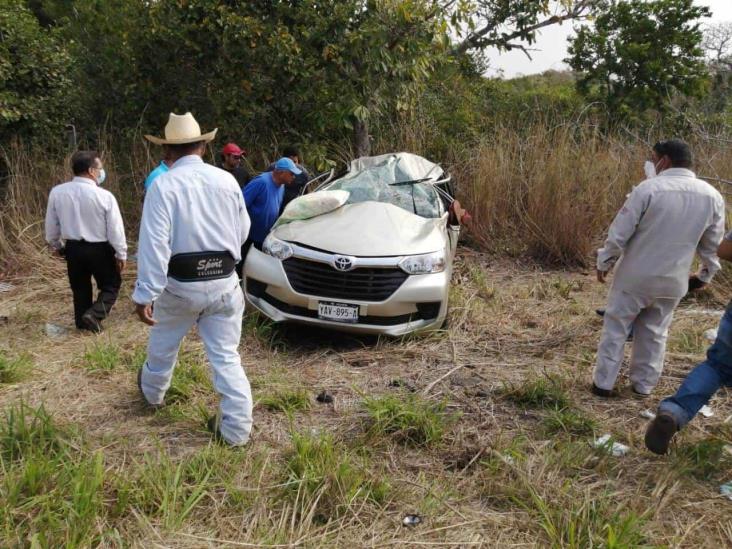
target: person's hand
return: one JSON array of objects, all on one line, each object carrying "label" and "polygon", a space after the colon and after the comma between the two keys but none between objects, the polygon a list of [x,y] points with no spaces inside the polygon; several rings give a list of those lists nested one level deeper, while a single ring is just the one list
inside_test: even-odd
[{"label": "person's hand", "polygon": [[597,271],[596,271],[598,283],[599,282],[604,284],[605,283],[608,272],[609,271],[602,271],[598,269]]},{"label": "person's hand", "polygon": [[688,292],[692,292],[700,290],[706,287],[708,284],[701,280],[697,274],[689,276],[688,288]]},{"label": "person's hand", "polygon": [[117,269],[120,274],[124,271],[126,264],[126,260],[120,259],[116,259],[116,261]]},{"label": "person's hand", "polygon": [[48,245],[48,248],[54,258],[63,258],[63,256],[60,249],[50,245]]},{"label": "person's hand", "polygon": [[156,322],[153,318],[153,304],[136,304],[136,312],[140,320],[141,321],[146,324],[152,326],[156,324]]}]

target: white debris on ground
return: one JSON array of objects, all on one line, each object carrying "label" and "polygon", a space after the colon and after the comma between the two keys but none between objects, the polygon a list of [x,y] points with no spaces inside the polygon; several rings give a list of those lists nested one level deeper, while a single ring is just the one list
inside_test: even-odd
[{"label": "white debris on ground", "polygon": [[724,496],[731,501],[732,501],[732,481],[731,481],[720,486],[720,494]]},{"label": "white debris on ground", "polygon": [[712,343],[716,340],[718,331],[716,328],[712,328],[705,331],[704,331],[703,335],[705,339]]},{"label": "white debris on ground", "polygon": [[419,515],[411,514],[404,517],[402,523],[405,526],[409,527],[413,527],[418,525],[423,521]]},{"label": "white debris on ground", "polygon": [[620,443],[613,441],[611,434],[605,434],[593,442],[593,447],[600,449],[605,448],[607,452],[611,454],[615,457],[621,457],[627,454],[630,449],[629,447]]},{"label": "white debris on ground", "polygon": [[656,415],[654,412],[649,409],[647,409],[640,412],[640,416],[646,419],[651,420],[655,419]]},{"label": "white debris on ground", "polygon": [[709,418],[714,416],[714,411],[708,405],[704,405],[700,410],[699,413],[701,413],[705,418]]},{"label": "white debris on ground", "polygon": [[65,327],[52,323],[45,323],[45,332],[48,337],[55,338],[63,338],[69,333],[69,329]]},{"label": "white debris on ground", "polygon": [[12,291],[15,287],[14,285],[6,282],[0,282],[0,292],[8,292]]}]

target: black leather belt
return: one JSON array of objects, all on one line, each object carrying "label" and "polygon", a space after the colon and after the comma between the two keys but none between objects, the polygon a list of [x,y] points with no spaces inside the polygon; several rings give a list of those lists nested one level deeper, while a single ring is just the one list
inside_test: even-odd
[{"label": "black leather belt", "polygon": [[180,282],[186,282],[207,281],[225,278],[229,277],[233,272],[235,268],[235,262],[231,254],[227,251],[209,251],[205,252],[200,252],[177,254],[170,259],[168,267],[168,276]]}]

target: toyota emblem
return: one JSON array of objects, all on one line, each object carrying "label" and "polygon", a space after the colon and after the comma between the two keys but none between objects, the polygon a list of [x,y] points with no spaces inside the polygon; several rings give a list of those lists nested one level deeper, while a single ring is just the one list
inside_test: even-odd
[{"label": "toyota emblem", "polygon": [[353,260],[347,257],[337,256],[334,261],[334,267],[338,270],[344,272],[349,271],[353,268],[354,264]]}]

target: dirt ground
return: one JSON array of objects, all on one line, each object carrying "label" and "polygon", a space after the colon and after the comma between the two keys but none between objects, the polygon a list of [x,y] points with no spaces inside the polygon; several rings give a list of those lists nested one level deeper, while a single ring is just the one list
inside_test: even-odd
[{"label": "dirt ground", "polygon": [[[672,325],[664,375],[654,394],[644,401],[629,397],[604,401],[588,391],[601,322],[594,310],[604,304],[607,288],[597,283],[592,272],[550,270],[461,248],[454,273],[449,322],[445,330],[429,335],[389,339],[358,337],[294,326],[278,327],[249,312],[246,316],[240,350],[255,397],[255,424],[250,443],[244,450],[221,449],[223,459],[238,464],[228,489],[212,486],[184,519],[174,525],[161,514],[131,503],[119,514],[100,517],[98,531],[116,533],[95,538],[94,545],[164,547],[343,546],[556,547],[732,547],[732,502],[719,495],[719,485],[732,480],[732,393],[722,390],[711,403],[713,417],[698,417],[679,437],[670,456],[658,457],[644,450],[643,435],[647,422],[640,414],[674,391],[689,369],[703,358],[708,342],[703,332],[716,327],[724,306],[707,294],[682,302]],[[144,356],[148,329],[133,316],[130,297],[135,264],[126,273],[122,297],[100,336],[73,331],[71,298],[62,263],[48,264],[43,275],[10,280],[14,287],[0,296],[0,349],[8,356],[31,355],[34,370],[25,380],[0,386],[0,403],[5,410],[20,399],[34,407],[42,404],[58,423],[78,428],[85,442],[84,452],[102,451],[106,471],[130,478],[147,457],[177,463],[194,458],[212,445],[202,418],[216,409],[216,397],[205,380],[197,382],[206,360],[195,333],[186,339],[181,356],[181,380],[170,407],[155,413],[143,408],[134,379]],[[281,496],[281,474],[293,449],[293,433],[330,434],[337,448],[355,460],[368,478],[389,485],[383,497],[374,502],[334,490],[320,494],[343,504],[323,507],[324,499],[306,503]],[[422,444],[407,443],[388,429],[375,431],[364,400],[391,396],[402,402],[426,402],[441,406],[444,434]],[[619,458],[590,446],[593,439],[607,433],[631,449]],[[284,392],[306,398],[288,414],[278,405]],[[47,335],[46,322],[69,329],[61,335]],[[320,404],[315,396],[326,390],[334,402]],[[419,515],[420,524],[404,526],[405,515]],[[117,497],[108,489],[105,506]],[[628,385],[625,368],[618,387]]]}]

